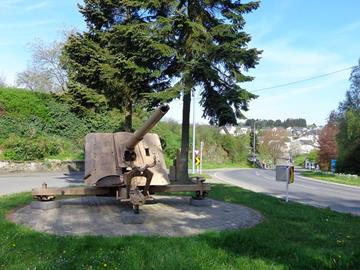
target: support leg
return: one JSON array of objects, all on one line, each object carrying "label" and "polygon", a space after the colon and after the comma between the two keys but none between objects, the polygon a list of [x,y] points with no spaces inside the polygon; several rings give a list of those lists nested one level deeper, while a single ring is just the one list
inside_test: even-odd
[{"label": "support leg", "polygon": [[146,178],[146,182],[145,187],[143,191],[143,193],[145,197],[149,197],[150,196],[149,191],[149,189],[153,175],[153,174],[150,170],[146,169],[143,173],[143,174]]}]

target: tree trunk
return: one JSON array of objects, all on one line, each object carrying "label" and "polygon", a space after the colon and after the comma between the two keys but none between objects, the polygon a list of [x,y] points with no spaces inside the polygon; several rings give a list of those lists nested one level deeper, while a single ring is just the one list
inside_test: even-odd
[{"label": "tree trunk", "polygon": [[189,142],[189,118],[190,114],[191,98],[191,91],[189,90],[185,90],[184,93],[183,100],[182,123],[182,129],[181,148],[180,157],[179,168],[177,168],[178,172],[177,173],[177,180],[184,183],[189,182],[188,168],[188,164]]},{"label": "tree trunk", "polygon": [[125,123],[125,131],[129,132],[133,132],[132,125],[132,112],[133,114],[132,102],[130,102],[126,110]]}]

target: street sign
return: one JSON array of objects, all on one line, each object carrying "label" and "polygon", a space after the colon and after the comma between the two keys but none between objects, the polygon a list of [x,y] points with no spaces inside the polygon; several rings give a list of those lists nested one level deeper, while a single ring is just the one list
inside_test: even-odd
[{"label": "street sign", "polygon": [[289,169],[289,183],[294,183],[294,174],[295,176],[294,166],[290,166]]},{"label": "street sign", "polygon": [[276,181],[281,181],[286,182],[286,202],[288,202],[288,198],[289,184],[294,183],[294,166],[286,165],[280,165],[276,166]]},{"label": "street sign", "polygon": [[333,172],[334,173],[336,169],[336,166],[337,160],[333,159],[330,161],[330,168],[331,172]]},{"label": "street sign", "polygon": [[289,183],[294,183],[294,166],[286,165],[277,165],[276,168],[276,181],[288,182]]},{"label": "street sign", "polygon": [[289,176],[289,172],[288,167],[290,166],[284,165],[279,165],[277,166],[276,167],[276,181],[281,181],[285,182],[288,181]]},{"label": "street sign", "polygon": [[200,164],[200,157],[198,156],[197,155],[195,159],[196,165],[197,166],[201,165]]}]

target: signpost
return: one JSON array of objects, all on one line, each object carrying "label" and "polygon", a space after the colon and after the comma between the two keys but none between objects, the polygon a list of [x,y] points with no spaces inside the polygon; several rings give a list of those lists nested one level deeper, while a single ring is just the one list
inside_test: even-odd
[{"label": "signpost", "polygon": [[192,99],[193,99],[193,131],[193,135],[192,150],[192,174],[196,173],[195,172],[195,152],[196,134],[196,130],[195,113],[195,91],[193,91]]},{"label": "signpost", "polygon": [[203,157],[203,153],[204,143],[202,140],[200,143],[200,172],[198,173],[202,174]]},{"label": "signpost", "polygon": [[288,198],[289,184],[294,183],[294,166],[286,165],[280,165],[276,166],[276,181],[279,181],[286,182],[286,202],[288,202]]}]

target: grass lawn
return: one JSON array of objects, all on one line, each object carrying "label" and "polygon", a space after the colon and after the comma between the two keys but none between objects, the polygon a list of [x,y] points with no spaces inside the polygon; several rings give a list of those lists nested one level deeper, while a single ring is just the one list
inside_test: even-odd
[{"label": "grass lawn", "polygon": [[310,177],[316,179],[323,180],[331,182],[339,183],[344,184],[358,186],[360,186],[360,177],[349,176],[343,175],[337,175],[327,174],[320,172],[315,172],[309,171],[307,172],[303,172],[302,175],[308,177]]},{"label": "grass lawn", "polygon": [[278,199],[227,185],[214,185],[211,195],[215,199],[247,205],[261,211],[265,217],[265,221],[254,228],[220,232],[209,232],[198,236],[173,238],[163,237],[97,237],[93,236],[75,237],[61,237],[35,232],[21,226],[14,225],[4,218],[8,211],[29,202],[32,198],[29,193],[0,197],[0,269],[188,269],[320,269],[360,269],[360,217],[333,212],[327,209],[320,209],[295,203],[286,204]]},{"label": "grass lawn", "polygon": [[[246,162],[240,163],[233,163],[229,162],[227,163],[223,163],[219,164],[215,163],[205,163],[203,164],[203,168],[204,170],[208,169],[212,169],[229,168],[252,168],[254,167],[250,164]],[[192,168],[190,163],[189,168]]]},{"label": "grass lawn", "polygon": [[208,174],[204,173],[200,174],[198,173],[194,173],[196,174],[189,173],[189,176],[192,177],[202,177],[206,179],[212,179],[212,176]]}]

